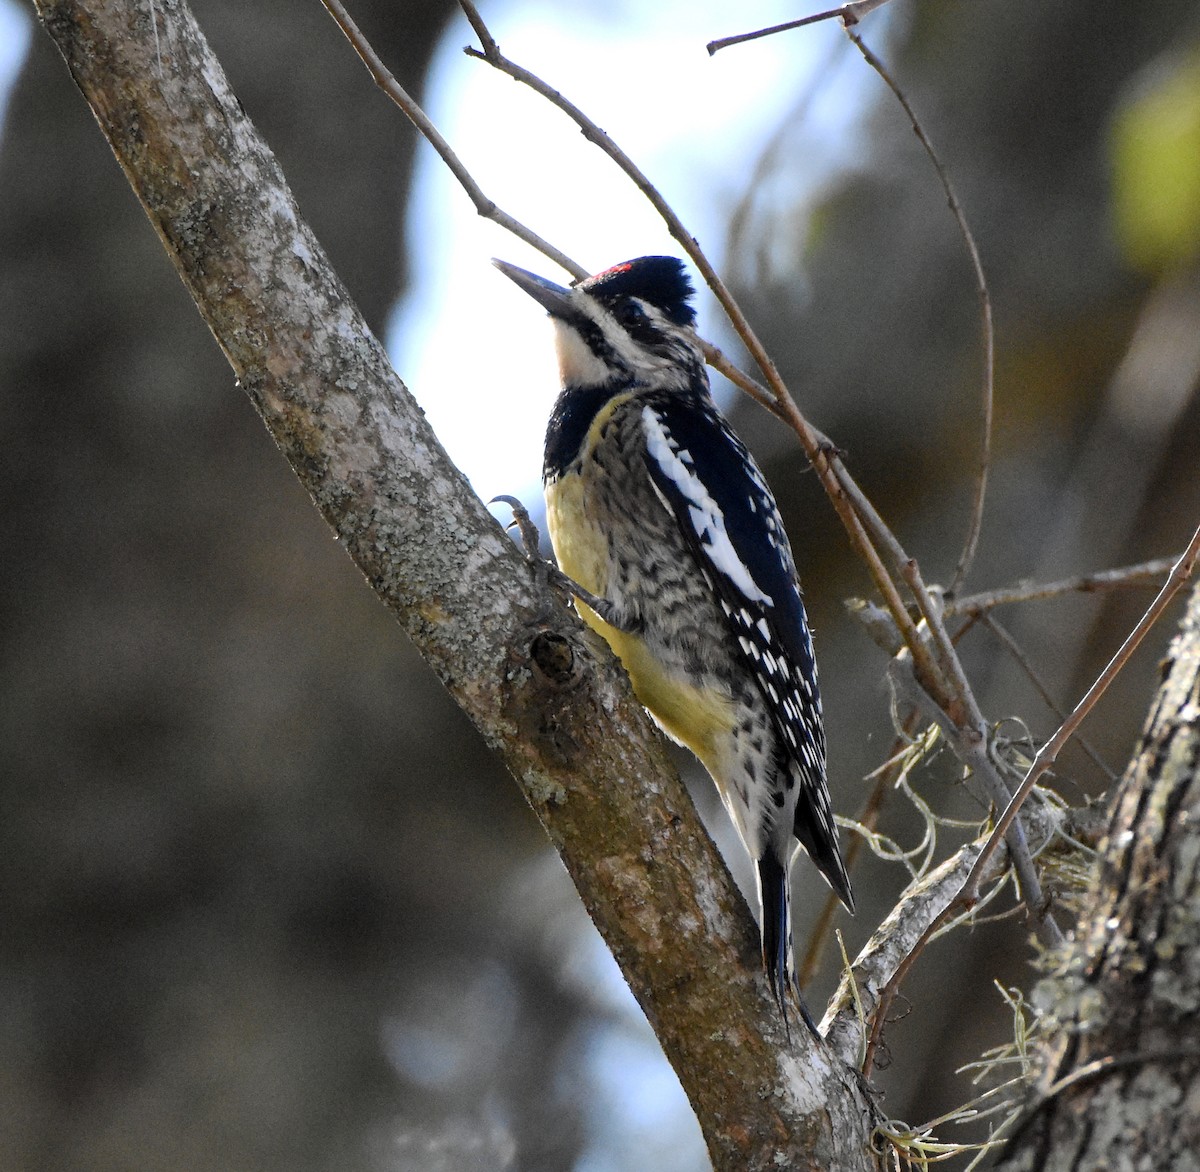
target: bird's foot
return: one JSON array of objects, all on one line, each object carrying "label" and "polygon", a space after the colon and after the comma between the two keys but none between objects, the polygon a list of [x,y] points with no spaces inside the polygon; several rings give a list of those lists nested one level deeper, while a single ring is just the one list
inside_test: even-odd
[{"label": "bird's foot", "polygon": [[629,620],[608,600],[593,594],[551,562],[540,556],[540,535],[527,510],[518,499],[510,495],[500,495],[493,498],[488,504],[503,503],[511,509],[514,518],[507,528],[517,527],[527,561],[532,564],[539,589],[548,585],[570,597],[582,601],[605,622],[617,629],[627,631],[635,629],[638,623]]}]

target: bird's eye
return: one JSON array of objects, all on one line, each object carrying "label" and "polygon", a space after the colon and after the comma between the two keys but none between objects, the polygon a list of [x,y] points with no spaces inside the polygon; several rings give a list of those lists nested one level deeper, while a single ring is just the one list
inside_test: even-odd
[{"label": "bird's eye", "polygon": [[617,307],[616,314],[617,319],[624,327],[631,328],[647,322],[647,315],[638,302],[634,300],[626,300]]}]

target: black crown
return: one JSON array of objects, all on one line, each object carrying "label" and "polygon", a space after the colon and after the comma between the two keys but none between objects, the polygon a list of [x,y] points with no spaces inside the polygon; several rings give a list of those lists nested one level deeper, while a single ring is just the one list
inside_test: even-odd
[{"label": "black crown", "polygon": [[659,309],[666,317],[677,325],[690,326],[694,324],[695,313],[690,304],[693,287],[682,262],[671,256],[645,256],[616,265],[584,280],[579,287],[609,305],[627,297],[635,297]]}]

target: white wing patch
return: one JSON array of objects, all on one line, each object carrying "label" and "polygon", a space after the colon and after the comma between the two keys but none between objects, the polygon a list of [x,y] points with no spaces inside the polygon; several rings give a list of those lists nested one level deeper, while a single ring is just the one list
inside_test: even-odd
[{"label": "white wing patch", "polygon": [[676,448],[669,433],[652,407],[644,406],[642,412],[642,422],[646,437],[648,453],[689,503],[688,516],[695,532],[706,550],[712,566],[731,580],[747,600],[773,606],[773,599],[760,588],[737,553],[726,530],[723,512],[696,474],[688,450]]}]

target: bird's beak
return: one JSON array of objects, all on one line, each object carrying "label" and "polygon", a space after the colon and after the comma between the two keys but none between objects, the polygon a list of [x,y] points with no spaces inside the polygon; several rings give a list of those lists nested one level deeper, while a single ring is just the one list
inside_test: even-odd
[{"label": "bird's beak", "polygon": [[493,264],[548,311],[551,316],[566,319],[574,316],[570,299],[570,290],[524,269],[504,261],[493,259]]}]

